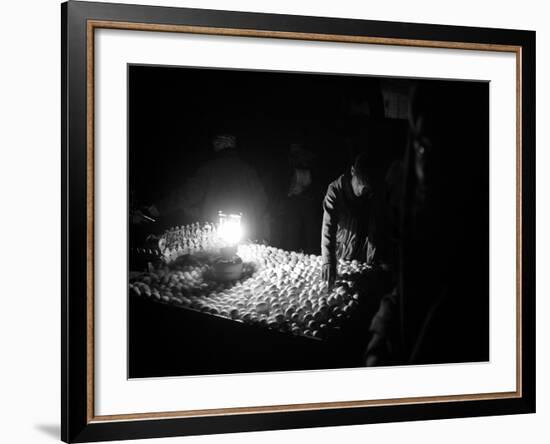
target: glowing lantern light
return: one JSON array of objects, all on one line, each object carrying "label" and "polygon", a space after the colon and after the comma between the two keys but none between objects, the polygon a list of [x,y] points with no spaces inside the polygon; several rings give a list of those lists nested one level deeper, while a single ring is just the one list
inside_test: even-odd
[{"label": "glowing lantern light", "polygon": [[219,211],[218,235],[222,243],[220,250],[221,255],[214,263],[213,268],[216,279],[223,282],[234,281],[241,277],[243,268],[243,261],[237,254],[237,245],[243,236],[243,230],[241,226],[241,214],[229,214]]},{"label": "glowing lantern light", "polygon": [[218,234],[222,240],[228,244],[228,245],[233,246],[239,243],[243,236],[243,230],[241,224],[241,214],[227,214],[221,211],[218,212],[219,219]]}]

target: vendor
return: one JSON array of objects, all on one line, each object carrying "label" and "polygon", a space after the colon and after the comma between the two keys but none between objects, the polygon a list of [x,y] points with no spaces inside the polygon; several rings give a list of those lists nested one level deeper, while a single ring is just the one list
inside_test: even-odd
[{"label": "vendor", "polygon": [[374,236],[376,227],[376,206],[373,185],[369,171],[368,160],[366,154],[360,154],[356,158],[349,171],[341,176],[330,184],[323,201],[323,213],[321,244],[321,253],[323,262],[322,277],[331,287],[336,278],[336,267],[338,259],[351,260],[357,260],[371,264],[374,262],[376,248]]}]

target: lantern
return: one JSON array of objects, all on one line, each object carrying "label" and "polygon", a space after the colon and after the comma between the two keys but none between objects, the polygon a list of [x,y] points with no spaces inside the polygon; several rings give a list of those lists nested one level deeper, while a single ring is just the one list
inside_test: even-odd
[{"label": "lantern", "polygon": [[235,246],[240,242],[243,236],[243,232],[242,228],[241,223],[242,214],[229,214],[219,211],[218,213],[219,221],[218,230],[218,234],[221,239],[225,245],[230,247]]},{"label": "lantern", "polygon": [[243,236],[243,230],[241,224],[242,214],[228,214],[220,210],[218,213],[219,220],[218,229],[218,236],[222,242],[220,248],[221,256],[214,261],[213,268],[216,279],[220,281],[232,281],[240,278],[242,274],[243,263],[241,258],[236,254],[238,245]]}]

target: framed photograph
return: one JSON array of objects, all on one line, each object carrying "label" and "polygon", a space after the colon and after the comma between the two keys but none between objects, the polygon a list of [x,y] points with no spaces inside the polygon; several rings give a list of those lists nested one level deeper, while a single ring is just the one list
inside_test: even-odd
[{"label": "framed photograph", "polygon": [[69,1],[62,5],[62,440],[80,442],[525,413],[535,412],[535,32],[524,31]]}]

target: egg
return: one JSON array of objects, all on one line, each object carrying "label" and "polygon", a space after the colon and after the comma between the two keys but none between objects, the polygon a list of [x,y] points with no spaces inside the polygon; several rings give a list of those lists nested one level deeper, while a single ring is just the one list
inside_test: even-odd
[{"label": "egg", "polygon": [[269,307],[267,303],[263,302],[259,303],[258,303],[255,308],[258,313],[263,314],[267,313],[269,311]]},{"label": "egg", "polygon": [[295,308],[294,306],[290,306],[286,308],[285,312],[285,316],[288,318],[290,318],[295,312]]},{"label": "egg", "polygon": [[330,295],[327,301],[329,306],[333,307],[337,305],[339,301],[338,300],[334,295]]},{"label": "egg", "polygon": [[319,329],[320,323],[317,321],[315,320],[313,320],[307,323],[307,328],[313,331]]}]

